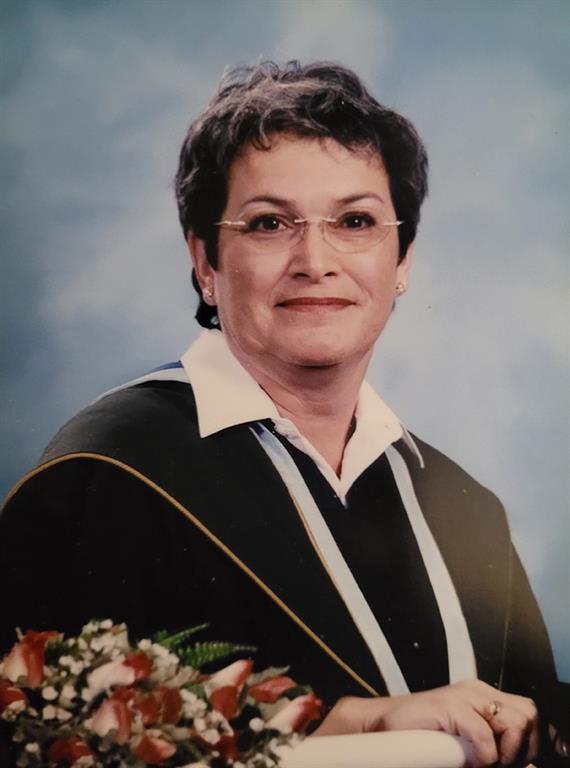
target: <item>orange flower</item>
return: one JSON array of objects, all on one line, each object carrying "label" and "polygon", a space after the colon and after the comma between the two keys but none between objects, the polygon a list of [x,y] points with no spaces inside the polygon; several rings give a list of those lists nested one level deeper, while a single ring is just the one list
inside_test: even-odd
[{"label": "orange flower", "polygon": [[253,666],[252,659],[245,660],[241,659],[235,662],[212,675],[204,685],[213,707],[228,719],[234,716],[237,711],[237,703],[245,682],[251,673]]},{"label": "orange flower", "polygon": [[14,702],[23,701],[26,705],[28,700],[25,693],[18,688],[13,686],[7,681],[0,680],[0,714]]},{"label": "orange flower", "polygon": [[304,731],[311,722],[319,718],[321,714],[323,703],[316,697],[314,693],[311,693],[295,698],[269,720],[266,727],[278,730],[285,733]]},{"label": "orange flower", "polygon": [[144,679],[148,677],[152,670],[152,662],[144,652],[140,651],[136,651],[127,655],[123,662],[124,666],[132,668],[134,671],[136,681]]},{"label": "orange flower", "polygon": [[237,687],[240,692],[246,679],[251,673],[253,666],[253,662],[250,658],[249,660],[241,659],[220,670],[211,676],[207,682],[207,689],[212,690],[225,686],[232,685]]},{"label": "orange flower", "polygon": [[211,693],[210,699],[213,709],[221,713],[225,718],[230,719],[236,715],[239,692],[238,688],[234,685],[219,687]]},{"label": "orange flower", "polygon": [[98,667],[91,672],[88,677],[88,686],[92,689],[94,693],[98,693],[106,689],[119,685],[130,685],[137,681],[147,678],[152,670],[152,663],[148,657],[142,652],[137,651],[130,654],[123,658],[119,658]]},{"label": "orange flower", "polygon": [[143,725],[152,725],[160,721],[160,708],[156,700],[151,693],[147,694],[141,694],[136,700],[132,708],[139,713],[141,717]]},{"label": "orange flower", "polygon": [[151,725],[158,722],[168,723],[174,725],[177,723],[180,718],[182,709],[182,698],[177,688],[160,687],[147,694],[141,694],[134,703],[133,708],[141,714],[142,720],[144,725]]},{"label": "orange flower", "polygon": [[103,702],[93,717],[91,727],[93,731],[102,737],[112,730],[116,730],[117,734],[116,739],[117,743],[122,744],[126,743],[130,737],[133,717],[129,704],[135,692],[128,689],[119,689],[112,694],[111,697]]},{"label": "orange flower", "polygon": [[220,734],[215,742],[209,741],[199,734],[193,738],[207,753],[217,752],[225,762],[232,762],[240,758],[240,752],[237,745],[239,734],[235,732],[230,734]]},{"label": "orange flower", "polygon": [[226,734],[220,736],[220,740],[215,744],[215,750],[219,752],[222,759],[227,762],[239,760],[240,756],[240,752],[237,746],[238,734],[236,733],[230,735]]},{"label": "orange flower", "polygon": [[284,676],[279,676],[266,679],[259,683],[249,688],[248,693],[257,701],[268,703],[273,703],[282,696],[283,693],[292,688],[298,687],[295,681],[288,677]]},{"label": "orange flower", "polygon": [[172,744],[161,738],[150,735],[144,735],[133,750],[134,755],[148,765],[157,765],[174,755],[176,751],[176,747]]},{"label": "orange flower", "polygon": [[60,633],[53,631],[36,632],[29,630],[20,641],[16,643],[4,661],[3,673],[10,681],[15,682],[21,677],[27,678],[27,686],[34,687],[41,685],[44,675],[44,660],[45,646],[50,637],[57,637]]},{"label": "orange flower", "polygon": [[51,762],[55,762],[57,766],[64,765],[72,765],[77,760],[82,757],[89,756],[93,754],[91,750],[86,742],[76,737],[60,738],[53,742],[48,749],[47,756]]}]

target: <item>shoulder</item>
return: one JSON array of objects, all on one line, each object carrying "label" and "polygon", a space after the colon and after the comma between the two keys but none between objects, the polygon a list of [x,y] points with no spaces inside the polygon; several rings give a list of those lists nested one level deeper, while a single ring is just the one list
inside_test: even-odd
[{"label": "shoulder", "polygon": [[149,450],[156,454],[183,436],[187,444],[199,440],[196,409],[192,388],[189,384],[172,381],[152,381],[126,388],[103,397],[77,414],[58,431],[42,455],[41,464],[74,453],[90,453],[108,455],[119,460],[125,460],[134,452]]},{"label": "shoulder", "polygon": [[441,520],[442,524],[453,525],[487,527],[510,537],[504,508],[500,500],[493,492],[478,481],[457,463],[442,452],[413,434],[413,439],[422,457],[424,464],[423,468],[403,443],[398,446],[407,462],[415,489],[423,509],[435,519]]},{"label": "shoulder", "polygon": [[162,480],[168,466],[175,463],[167,460],[172,445],[180,447],[173,454],[190,456],[194,444],[199,442],[195,402],[190,384],[172,381],[152,381],[125,388],[102,397],[81,411],[60,428],[43,453],[37,466],[21,478],[4,501],[4,510],[18,505],[27,508],[53,509],[57,517],[63,509],[85,509],[92,502],[102,508],[113,507],[107,502],[101,505],[101,497],[137,499],[137,506],[142,507],[141,494],[148,494],[150,483],[140,483],[141,479],[158,476]]}]

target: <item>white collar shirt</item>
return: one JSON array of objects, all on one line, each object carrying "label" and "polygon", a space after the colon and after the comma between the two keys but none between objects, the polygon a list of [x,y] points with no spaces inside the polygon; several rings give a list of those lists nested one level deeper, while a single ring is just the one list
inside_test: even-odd
[{"label": "white collar shirt", "polygon": [[233,356],[221,332],[217,330],[209,330],[202,333],[181,358],[181,363],[192,386],[196,402],[200,437],[206,437],[233,426],[266,419],[272,420],[276,431],[298,449],[310,456],[345,506],[347,493],[354,482],[391,444],[403,438],[423,466],[423,461],[418,449],[410,435],[393,413],[367,382],[362,384],[355,412],[356,427],[345,448],[340,476],[288,418],[281,417],[273,401]]}]

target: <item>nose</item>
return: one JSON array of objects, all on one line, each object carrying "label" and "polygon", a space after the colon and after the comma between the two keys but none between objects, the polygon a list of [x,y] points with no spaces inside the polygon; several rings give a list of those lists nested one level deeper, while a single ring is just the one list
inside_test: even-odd
[{"label": "nose", "polygon": [[302,235],[300,239],[291,250],[290,272],[293,276],[306,278],[313,282],[318,282],[324,277],[337,275],[339,271],[339,255],[334,248],[325,241],[322,230],[323,222],[307,222]]}]

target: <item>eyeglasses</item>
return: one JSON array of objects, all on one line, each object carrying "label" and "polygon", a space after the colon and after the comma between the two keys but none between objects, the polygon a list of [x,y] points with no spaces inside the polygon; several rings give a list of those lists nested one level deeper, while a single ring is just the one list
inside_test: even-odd
[{"label": "eyeglasses", "polygon": [[335,218],[322,216],[316,217],[298,218],[282,213],[256,214],[249,219],[236,221],[226,220],[216,222],[216,226],[235,232],[245,239],[252,249],[262,254],[275,254],[287,251],[298,244],[305,236],[307,228],[312,224],[319,226],[323,239],[336,250],[343,253],[356,253],[363,252],[380,243],[387,237],[392,229],[401,225],[404,221],[382,221],[372,212],[349,212]]}]

